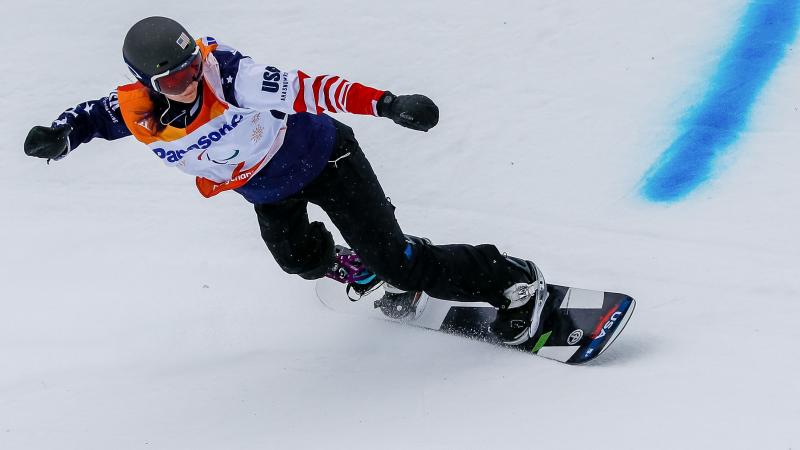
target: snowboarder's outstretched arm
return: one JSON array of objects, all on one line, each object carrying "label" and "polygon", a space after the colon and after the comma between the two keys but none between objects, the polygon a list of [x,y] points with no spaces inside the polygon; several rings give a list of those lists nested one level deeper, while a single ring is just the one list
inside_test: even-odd
[{"label": "snowboarder's outstretched arm", "polygon": [[44,126],[34,126],[30,131],[25,141],[24,148],[26,154],[30,156],[57,160],[64,157],[82,143],[88,142],[94,138],[99,137],[109,140],[115,140],[131,134],[122,118],[117,100],[116,90],[107,96],[97,100],[87,101],[65,111],[48,127]]},{"label": "snowboarder's outstretched arm", "polygon": [[260,64],[230,48],[221,45],[218,49],[229,51],[230,59],[223,56],[219,58],[222,65],[227,66],[225,72],[235,72],[235,97],[239,105],[256,109],[276,110],[289,114],[307,112],[317,114],[325,112],[338,113],[346,113],[386,117],[405,127],[426,132],[438,123],[439,111],[434,102],[427,97],[419,94],[394,96],[391,92],[377,89],[358,83],[354,83],[335,75],[324,75],[312,76],[300,70],[283,71],[275,67]]}]

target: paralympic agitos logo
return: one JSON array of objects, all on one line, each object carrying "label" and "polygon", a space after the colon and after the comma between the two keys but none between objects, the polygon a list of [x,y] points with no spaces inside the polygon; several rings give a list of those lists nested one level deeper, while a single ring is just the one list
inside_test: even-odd
[{"label": "paralympic agitos logo", "polygon": [[204,150],[209,148],[216,142],[220,141],[225,135],[233,130],[245,118],[239,114],[235,114],[230,123],[225,123],[222,127],[199,138],[196,143],[191,145],[185,149],[175,150],[166,150],[163,148],[156,148],[152,150],[158,157],[172,163],[176,162],[182,159],[186,153],[192,150],[202,149]]}]

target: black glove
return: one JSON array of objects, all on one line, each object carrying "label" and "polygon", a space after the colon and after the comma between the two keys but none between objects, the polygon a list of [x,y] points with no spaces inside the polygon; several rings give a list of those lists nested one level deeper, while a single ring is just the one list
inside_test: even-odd
[{"label": "black glove", "polygon": [[432,100],[425,96],[420,94],[396,96],[387,90],[381,97],[377,104],[377,111],[379,116],[390,118],[396,123],[407,128],[426,132],[438,123],[439,115],[439,110]]},{"label": "black glove", "polygon": [[68,136],[72,129],[71,125],[59,125],[55,127],[35,126],[29,131],[24,144],[24,150],[27,155],[42,158],[51,159],[55,159],[65,155],[68,150]]}]

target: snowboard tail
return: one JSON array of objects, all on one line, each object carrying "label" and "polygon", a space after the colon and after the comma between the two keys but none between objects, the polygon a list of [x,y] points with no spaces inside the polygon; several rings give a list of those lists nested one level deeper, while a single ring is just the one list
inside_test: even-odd
[{"label": "snowboard tail", "polygon": [[373,317],[393,321],[479,340],[503,347],[512,348],[569,364],[583,364],[596,358],[612,344],[626,325],[635,307],[635,301],[632,297],[622,294],[555,285],[548,285],[548,296],[545,313],[538,329],[531,339],[519,345],[509,346],[501,342],[491,331],[490,327],[496,316],[497,309],[487,303],[459,302],[437,299],[422,293],[417,294],[410,311],[407,305],[387,308],[382,287],[378,287],[354,303],[348,298],[343,285],[330,279],[322,279],[317,282],[317,296],[323,304],[336,311]]}]

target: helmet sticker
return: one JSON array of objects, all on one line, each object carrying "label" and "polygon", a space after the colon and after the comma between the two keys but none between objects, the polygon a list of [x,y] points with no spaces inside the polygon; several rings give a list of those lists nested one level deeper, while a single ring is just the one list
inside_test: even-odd
[{"label": "helmet sticker", "polygon": [[186,49],[186,48],[189,44],[191,41],[187,34],[182,32],[180,36],[176,42],[178,46],[182,49]]}]

